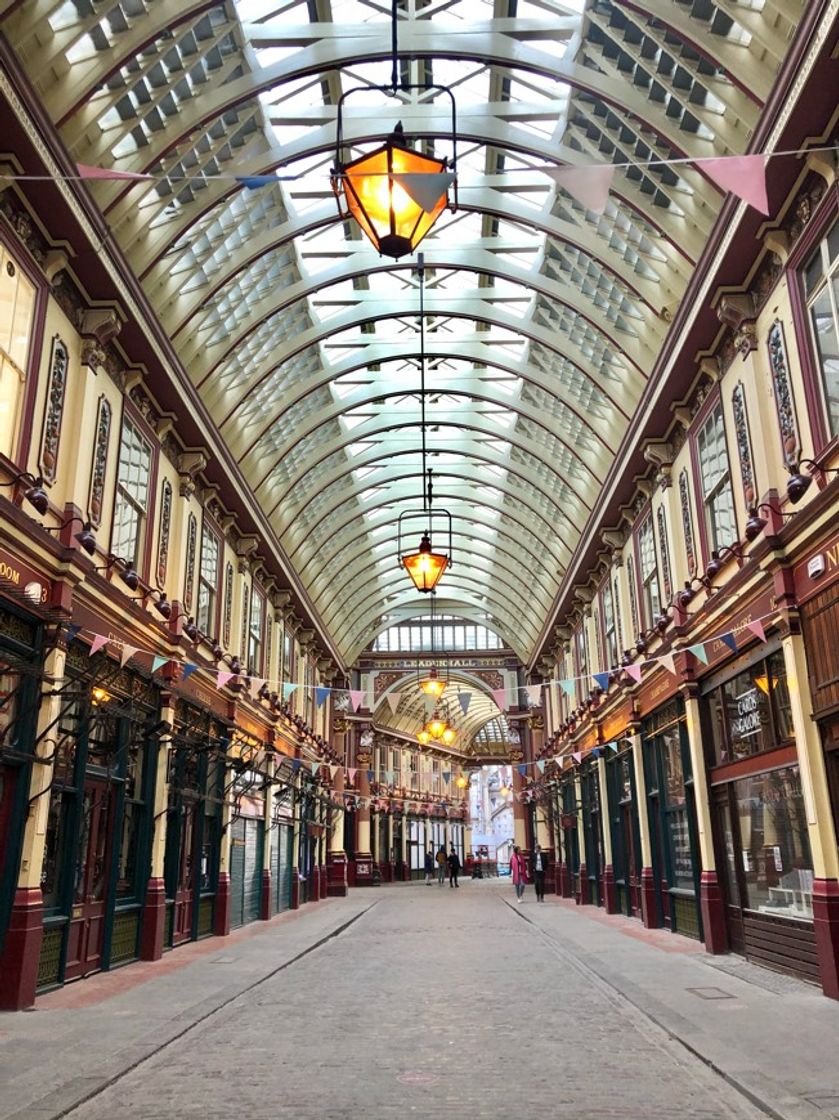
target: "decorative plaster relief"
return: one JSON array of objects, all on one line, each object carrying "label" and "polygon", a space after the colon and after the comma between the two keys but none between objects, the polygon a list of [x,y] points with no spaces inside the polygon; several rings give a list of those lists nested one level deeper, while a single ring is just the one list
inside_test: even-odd
[{"label": "decorative plaster relief", "polygon": [[39,468],[44,481],[48,486],[55,482],[62,421],[66,391],[68,364],[68,353],[65,345],[57,334],[53,340],[48,379]]}]

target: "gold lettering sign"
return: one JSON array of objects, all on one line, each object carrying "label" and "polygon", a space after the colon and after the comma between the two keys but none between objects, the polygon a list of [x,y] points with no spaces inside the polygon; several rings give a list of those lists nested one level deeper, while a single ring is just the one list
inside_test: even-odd
[{"label": "gold lettering sign", "polygon": [[21,575],[20,570],[13,567],[4,561],[0,561],[0,580],[4,580],[17,586],[20,584]]}]

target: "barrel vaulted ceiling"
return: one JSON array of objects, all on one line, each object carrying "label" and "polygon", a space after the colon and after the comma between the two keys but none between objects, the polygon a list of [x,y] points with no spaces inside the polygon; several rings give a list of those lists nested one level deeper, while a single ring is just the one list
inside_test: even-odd
[{"label": "barrel vaulted ceiling", "polygon": [[[457,102],[459,210],[444,215],[424,244],[429,448],[436,502],[453,513],[455,564],[445,578],[446,611],[483,620],[528,659],[722,202],[721,192],[695,167],[649,161],[744,153],[802,10],[800,0],[400,0],[398,32],[403,77],[451,86]],[[76,162],[155,175],[153,182],[91,184],[95,197],[334,640],[348,662],[418,597],[395,562],[397,517],[420,500],[418,280],[413,259],[383,260],[337,213],[328,178],[336,140],[336,106],[343,90],[390,82],[391,3],[360,0],[24,0],[2,24]],[[384,137],[397,122],[427,150],[447,154],[448,101],[417,90],[389,98],[371,89],[347,101],[343,124],[348,154]],[[621,162],[604,214],[592,213],[557,186],[540,167]],[[255,191],[232,178],[276,172],[278,181]]]}]

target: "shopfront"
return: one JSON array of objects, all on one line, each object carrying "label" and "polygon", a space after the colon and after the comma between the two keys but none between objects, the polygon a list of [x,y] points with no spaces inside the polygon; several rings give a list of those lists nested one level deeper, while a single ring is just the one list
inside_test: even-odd
[{"label": "shopfront", "polygon": [[0,861],[0,960],[16,891],[21,847],[25,823],[35,740],[42,665],[41,643],[42,633],[40,622],[10,604],[0,604],[0,851],[3,855]]},{"label": "shopfront", "polygon": [[153,788],[159,740],[155,727],[159,710],[159,693],[148,679],[120,667],[104,655],[89,657],[87,649],[75,641],[68,650],[65,679],[61,684],[51,787],[41,881],[44,911],[44,933],[39,961],[38,984],[40,991],[137,958],[151,845]]},{"label": "shopfront", "polygon": [[786,668],[782,650],[764,645],[737,659],[703,682],[705,733],[714,818],[716,859],[725,894],[728,937],[731,949],[757,962],[813,981],[819,978],[812,904],[813,872],[806,815],[795,743]]},{"label": "shopfront", "polygon": [[628,740],[621,740],[618,754],[609,750],[606,760],[606,776],[609,806],[609,819],[616,898],[618,911],[630,917],[641,917],[641,874],[642,866],[636,790],[632,753]]},{"label": "shopfront", "polygon": [[224,798],[226,754],[229,742],[227,727],[212,712],[181,700],[177,701],[175,725],[172,733],[167,775],[168,793],[164,874],[167,914],[165,945],[170,948],[212,933],[218,879],[222,808]]},{"label": "shopfront", "polygon": [[596,761],[590,757],[583,762],[580,772],[580,783],[583,825],[583,845],[584,867],[580,867],[579,880],[579,902],[603,906],[604,896],[602,876],[604,869],[603,844],[603,824],[598,771]]},{"label": "shopfront", "polygon": [[561,782],[559,794],[560,802],[560,812],[559,816],[562,841],[562,857],[559,875],[559,891],[563,897],[579,898],[579,874],[580,866],[576,788],[573,776]]},{"label": "shopfront", "polygon": [[682,697],[675,697],[642,719],[641,731],[654,886],[654,925],[663,925],[686,936],[702,938],[699,898],[700,861],[697,840],[692,768]]}]

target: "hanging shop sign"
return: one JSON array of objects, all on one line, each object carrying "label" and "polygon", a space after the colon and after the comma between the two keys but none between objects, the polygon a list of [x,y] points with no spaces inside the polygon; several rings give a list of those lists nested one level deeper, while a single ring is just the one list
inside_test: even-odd
[{"label": "hanging shop sign", "polygon": [[5,549],[0,549],[0,585],[6,584],[34,606],[44,606],[52,599],[52,583],[46,576],[25,564]]},{"label": "hanging shop sign", "polygon": [[632,717],[632,701],[628,697],[615,709],[606,715],[601,725],[602,737],[604,741],[614,740],[624,733]]},{"label": "hanging shop sign", "polygon": [[[645,716],[678,692],[680,682],[679,678],[664,670],[653,675],[640,689],[637,696],[638,713]],[[608,738],[612,738],[611,734]]]},{"label": "hanging shop sign", "polygon": [[831,537],[815,548],[802,560],[793,567],[793,578],[796,596],[800,604],[834,583],[839,577],[839,533],[834,533]]},{"label": "hanging shop sign", "polygon": [[[764,619],[771,614],[775,604],[775,588],[770,588],[760,594],[728,620],[724,623],[734,635],[738,645],[743,644],[749,635],[746,629],[749,623],[759,619]],[[711,669],[732,656],[732,647],[719,637],[704,642],[705,651],[708,658],[707,666],[701,667],[703,676]],[[714,626],[718,631],[722,624],[718,623]]]}]

